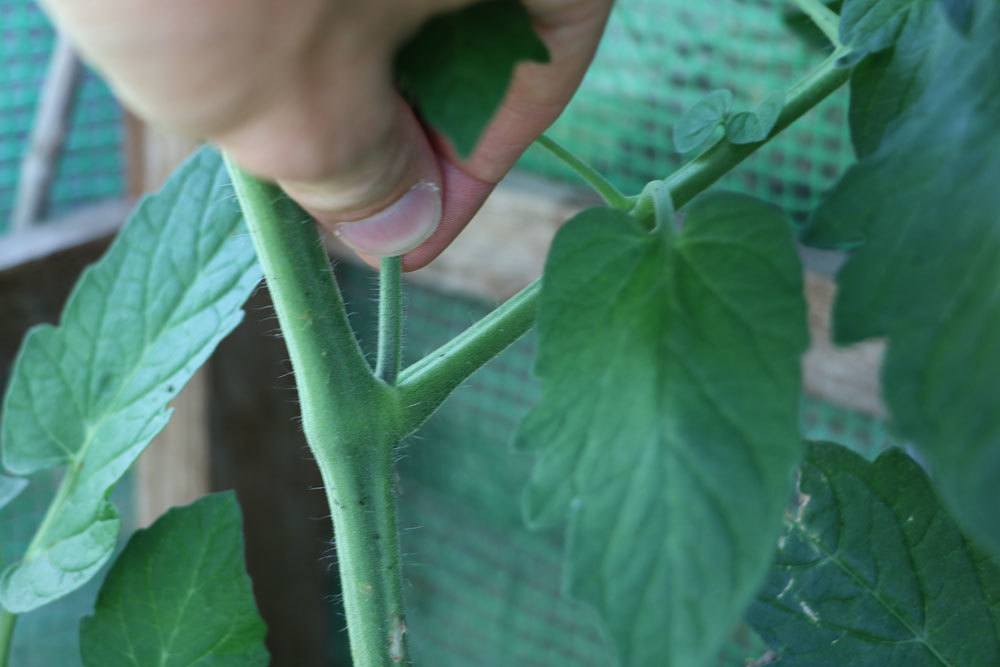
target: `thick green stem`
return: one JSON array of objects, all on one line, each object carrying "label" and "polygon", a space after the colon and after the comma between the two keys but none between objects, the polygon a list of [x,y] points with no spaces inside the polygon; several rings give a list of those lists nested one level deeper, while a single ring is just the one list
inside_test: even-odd
[{"label": "thick green stem", "polygon": [[6,667],[9,660],[13,642],[13,634],[17,619],[17,615],[6,610],[0,608],[0,667]]},{"label": "thick green stem", "polygon": [[601,174],[588,164],[574,155],[550,137],[543,135],[537,139],[536,143],[546,149],[568,166],[598,194],[609,206],[623,210],[627,210],[630,205],[629,199]]},{"label": "thick green stem", "polygon": [[401,279],[402,257],[386,257],[381,260],[379,286],[379,313],[376,376],[389,385],[395,384],[401,368],[403,314],[402,313],[402,294]]},{"label": "thick green stem", "polygon": [[374,377],[353,333],[315,224],[294,213],[276,186],[264,183],[229,163],[230,173],[267,281],[295,373],[305,434],[323,476],[332,516],[354,667],[383,667],[404,661],[404,624],[400,564],[391,467],[393,448],[402,436],[399,426],[399,403],[396,391]]},{"label": "thick green stem", "polygon": [[[407,411],[403,427],[408,432],[414,430],[436,410],[449,393],[479,368],[519,338],[533,325],[541,281],[536,280],[489,315],[453,340],[401,373],[399,386]],[[774,129],[764,141],[754,144],[736,145],[723,141],[688,163],[665,179],[674,207],[679,208],[701,193],[796,120],[843,85],[849,78],[851,69],[838,67],[836,62],[845,52],[839,48],[817,68],[792,88]],[[654,203],[651,197],[639,195],[629,198],[634,216],[652,219]]]}]

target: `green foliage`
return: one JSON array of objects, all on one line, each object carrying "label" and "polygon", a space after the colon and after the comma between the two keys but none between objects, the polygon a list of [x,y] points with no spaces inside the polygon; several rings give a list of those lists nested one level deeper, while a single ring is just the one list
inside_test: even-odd
[{"label": "green foliage", "polygon": [[924,8],[934,0],[845,0],[841,11],[840,38],[841,43],[850,48],[852,52],[842,60],[843,64],[855,64],[868,54],[878,52],[891,46],[902,28],[910,18],[913,11]]},{"label": "green foliage", "polygon": [[431,19],[396,57],[396,69],[399,85],[430,125],[447,137],[462,156],[468,156],[503,99],[512,78],[515,66],[522,61],[549,62],[548,51],[533,29],[529,15],[518,0],[487,0]]},{"label": "green foliage", "polygon": [[624,665],[700,665],[715,656],[755,591],[771,557],[800,447],[798,432],[799,356],[807,343],[800,267],[788,222],[780,211],[743,195],[706,196],[691,206],[681,233],[674,235],[672,220],[662,220],[652,233],[626,214],[610,209],[593,209],[580,214],[559,232],[548,257],[537,319],[539,349],[536,370],[544,387],[541,402],[527,417],[519,435],[519,446],[537,451],[538,461],[525,497],[526,514],[534,526],[551,525],[569,517],[566,585],[572,595],[596,607]]},{"label": "green foliage", "polygon": [[829,444],[811,444],[802,469],[795,501],[785,514],[786,529],[768,580],[749,612],[748,619],[781,656],[780,665],[822,667],[914,667],[946,665],[983,666],[1000,664],[1000,569],[966,539],[940,505],[923,470],[900,449],[890,450],[871,463],[842,447]]},{"label": "green foliage", "polygon": [[205,497],[185,507],[171,509],[148,529],[136,531],[108,574],[92,616],[82,619],[80,630],[81,651],[85,667],[195,667],[248,667],[268,665],[269,657],[263,641],[267,630],[257,611],[243,560],[242,523],[238,504],[232,491]]},{"label": "green foliage", "polygon": [[3,466],[20,476],[59,466],[67,468],[58,493],[22,560],[7,568],[0,581],[0,602],[8,611],[25,612],[57,599],[87,582],[110,557],[119,533],[119,518],[106,493],[169,419],[167,404],[242,317],[241,305],[259,280],[259,270],[237,206],[227,191],[228,181],[217,153],[205,149],[185,163],[158,194],[143,201],[107,254],[84,272],[65,307],[58,327],[42,325],[29,332],[17,357],[5,399],[2,428]]},{"label": "green foliage", "polygon": [[996,490],[1000,481],[1000,416],[994,402],[1000,391],[1000,347],[996,333],[1000,328],[1000,228],[997,224],[1000,199],[997,177],[1000,168],[1000,79],[995,75],[1000,49],[1000,5],[990,0],[977,6],[979,16],[970,36],[948,38],[948,48],[931,48],[925,93],[902,112],[885,133],[879,148],[847,173],[816,214],[809,241],[826,246],[858,246],[838,275],[839,292],[834,311],[835,340],[847,344],[874,337],[888,336],[889,348],[883,371],[884,393],[899,434],[913,441],[929,465],[938,490],[960,524],[995,554],[1000,554],[1000,523],[996,518]]},{"label": "green foliage", "polygon": [[898,40],[893,47],[864,59],[856,68],[851,78],[851,101],[849,117],[852,140],[858,157],[866,157],[877,149],[890,126],[926,94],[931,72],[929,65],[937,52],[957,46],[959,38],[942,18],[938,5],[922,4],[913,11],[910,19],[900,31]]}]

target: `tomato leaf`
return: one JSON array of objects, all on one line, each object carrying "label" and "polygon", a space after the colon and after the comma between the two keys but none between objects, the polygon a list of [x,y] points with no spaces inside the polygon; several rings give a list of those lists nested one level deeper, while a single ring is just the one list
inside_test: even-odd
[{"label": "tomato leaf", "polygon": [[232,491],[207,496],[183,508],[172,508],[149,528],[136,532],[112,567],[98,597],[94,614],[83,619],[80,628],[80,647],[85,667],[172,667],[237,665],[241,666],[268,665],[269,656],[264,644],[266,628],[257,610],[244,563],[240,508]]},{"label": "tomato leaf", "polygon": [[858,156],[864,157],[876,152],[887,131],[896,120],[905,115],[925,93],[931,72],[929,65],[938,50],[956,47],[958,37],[943,19],[936,5],[924,4],[915,8],[899,35],[897,42],[892,48],[870,56],[857,65],[851,77],[849,119],[852,141]]},{"label": "tomato leaf", "polygon": [[768,137],[775,125],[785,103],[785,96],[783,92],[769,94],[758,106],[755,111],[744,111],[732,114],[725,120],[725,131],[727,140],[734,144],[745,144],[761,142]]},{"label": "tomato leaf", "polygon": [[0,473],[0,510],[11,501],[27,486],[28,480],[21,478],[7,476]]},{"label": "tomato leaf", "polygon": [[697,102],[685,112],[674,126],[672,136],[675,149],[681,153],[686,153],[698,148],[707,148],[721,140],[723,133],[718,131],[725,120],[732,106],[733,98],[729,90],[721,89],[713,91]]},{"label": "tomato leaf", "polygon": [[966,539],[941,507],[923,470],[901,450],[891,449],[872,463],[842,447],[829,444],[811,444],[802,468],[796,503],[786,512],[786,528],[768,579],[748,614],[749,621],[780,656],[780,665],[904,667],[948,665],[1000,665],[1000,569]]},{"label": "tomato leaf", "polygon": [[994,402],[1000,393],[1000,347],[996,333],[1000,328],[1000,195],[996,177],[1000,170],[1000,84],[994,68],[1000,60],[1000,5],[987,1],[968,40],[956,39],[952,48],[934,50],[926,93],[891,125],[878,150],[850,170],[818,210],[806,240],[821,246],[859,245],[838,274],[839,291],[834,310],[834,338],[844,345],[874,337],[889,337],[889,347],[883,370],[883,390],[897,432],[919,449],[944,500],[964,530],[1000,556],[1000,524],[996,517],[996,491],[1000,486],[1000,418]]},{"label": "tomato leaf", "polygon": [[940,4],[944,11],[946,16],[956,30],[964,34],[970,34],[973,25],[976,0],[939,0]]},{"label": "tomato leaf", "polygon": [[841,11],[840,34],[840,42],[851,48],[851,52],[841,60],[841,64],[848,65],[855,64],[867,55],[890,47],[895,41],[900,31],[909,19],[913,9],[929,4],[930,0],[845,0]]},{"label": "tomato leaf", "polygon": [[546,526],[568,519],[565,582],[570,594],[597,609],[623,665],[701,665],[714,658],[751,598],[770,561],[798,456],[799,357],[807,342],[800,266],[789,222],[779,210],[744,195],[722,194],[703,198],[690,205],[682,232],[646,231],[631,216],[609,209],[592,209],[577,216],[558,233],[547,262],[537,320],[539,347],[536,370],[542,382],[542,400],[526,417],[518,437],[519,446],[539,453],[525,498],[526,515],[533,527]]},{"label": "tomato leaf", "polygon": [[522,61],[549,62],[548,50],[535,32],[527,12],[518,0],[487,0],[431,19],[396,57],[396,72],[399,86],[433,128],[448,137],[462,156],[468,156],[504,98],[517,64]]},{"label": "tomato leaf", "polygon": [[59,598],[86,583],[111,556],[119,530],[119,515],[106,498],[108,491],[169,419],[168,403],[242,317],[241,306],[261,277],[253,250],[219,156],[206,148],[187,161],[157,195],[145,199],[104,257],[84,272],[64,308],[59,326],[42,325],[28,332],[16,360],[4,403],[1,438],[4,467],[16,474],[27,475],[44,469],[65,466],[63,490],[23,559],[6,569],[0,579],[0,603],[10,611],[23,613]]}]

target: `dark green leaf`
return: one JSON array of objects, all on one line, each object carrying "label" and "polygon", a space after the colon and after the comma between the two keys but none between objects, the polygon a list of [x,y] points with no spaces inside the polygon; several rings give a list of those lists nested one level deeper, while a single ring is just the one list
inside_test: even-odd
[{"label": "dark green leaf", "polygon": [[548,258],[538,313],[539,352],[536,369],[543,386],[542,400],[525,420],[518,438],[520,446],[537,450],[539,457],[525,499],[527,518],[535,527],[568,520],[566,581],[570,594],[596,608],[624,665],[703,665],[714,659],[753,594],[770,561],[798,454],[799,357],[807,342],[800,267],[788,221],[780,211],[746,196],[722,194],[699,199],[689,209],[683,231],[673,237],[666,227],[649,233],[627,214],[604,208],[582,212],[559,232]]},{"label": "dark green leaf", "polygon": [[959,39],[951,49],[935,49],[927,92],[889,129],[880,149],[849,171],[817,212],[809,239],[817,244],[838,246],[863,243],[838,274],[839,291],[834,310],[834,337],[845,345],[872,337],[889,337],[889,347],[883,370],[884,394],[900,436],[915,443],[928,464],[945,502],[968,533],[1000,555],[1000,521],[996,521],[997,491],[1000,486],[1000,414],[995,405],[1000,392],[1000,257],[1000,78],[995,75],[1000,56],[1000,4],[986,1],[969,40]]},{"label": "dark green leaf", "polygon": [[785,95],[782,91],[767,96],[760,104],[755,111],[744,111],[730,115],[725,122],[726,139],[734,144],[746,144],[760,142],[767,138],[777,121],[785,102]]},{"label": "dark green leaf", "polygon": [[488,0],[433,18],[397,56],[396,71],[400,87],[431,126],[449,138],[462,156],[468,156],[503,99],[518,63],[524,61],[549,62],[548,51],[535,32],[528,13],[518,0]]},{"label": "dark green leaf", "polygon": [[115,508],[105,499],[108,491],[169,419],[167,406],[219,342],[242,318],[241,306],[259,279],[259,268],[219,156],[205,148],[184,164],[157,195],[145,199],[105,256],[84,272],[64,309],[59,327],[43,325],[29,332],[17,357],[5,400],[2,428],[3,462],[7,469],[21,476],[56,466],[67,466],[60,496],[22,561],[9,567],[0,578],[0,604],[14,612],[28,611],[63,596],[89,580],[111,555],[118,535],[119,521]]},{"label": "dark green leaf", "polygon": [[682,154],[700,147],[705,148],[721,139],[724,133],[718,131],[724,121],[732,106],[732,92],[722,89],[713,91],[700,100],[685,112],[675,125],[673,129],[673,141],[675,149]]},{"label": "dark green leaf", "polygon": [[781,656],[780,665],[820,667],[889,667],[986,666],[1000,664],[1000,569],[967,541],[940,506],[923,470],[900,449],[890,450],[871,463],[844,448],[828,444],[813,444],[803,465],[796,502],[786,515],[786,530],[768,580],[748,614],[749,621]]},{"label": "dark green leaf", "polygon": [[940,3],[948,19],[954,28],[964,34],[968,34],[971,31],[974,20],[974,13],[976,0],[939,0]]},{"label": "dark green leaf", "polygon": [[901,32],[894,47],[868,57],[856,66],[850,81],[851,97],[849,120],[853,145],[858,156],[864,157],[876,151],[889,127],[904,114],[924,95],[930,74],[928,64],[933,61],[935,50],[953,48],[956,36],[944,21],[935,5],[925,4],[915,9]]},{"label": "dark green leaf", "polygon": [[891,46],[895,41],[901,29],[907,22],[912,9],[930,4],[933,0],[845,0],[841,11],[840,36],[841,43],[850,48],[851,52],[841,60],[843,65],[855,64],[868,54],[878,52]]},{"label": "dark green leaf", "polygon": [[248,667],[268,665],[269,656],[264,644],[266,628],[257,610],[244,563],[241,514],[234,493],[228,492],[207,496],[185,507],[172,509],[147,529],[137,531],[112,567],[98,597],[94,614],[81,620],[80,643],[85,667]]},{"label": "dark green leaf", "polygon": [[28,481],[23,478],[12,477],[0,474],[0,510],[17,496],[27,485]]}]

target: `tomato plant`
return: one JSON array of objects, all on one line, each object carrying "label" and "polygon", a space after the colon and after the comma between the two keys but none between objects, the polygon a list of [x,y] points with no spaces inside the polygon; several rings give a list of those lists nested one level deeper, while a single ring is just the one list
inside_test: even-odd
[{"label": "tomato plant", "polygon": [[[750,110],[734,110],[728,91],[713,91],[676,124],[675,144],[694,157],[676,172],[628,196],[549,138],[539,142],[577,172],[606,202],[569,220],[552,244],[543,277],[423,360],[401,369],[402,313],[399,257],[381,260],[378,359],[373,369],[357,342],[317,231],[290,200],[206,147],[184,164],[160,193],[144,200],[105,257],[83,274],[57,325],[35,328],[24,340],[4,402],[0,505],[18,493],[33,472],[62,467],[62,483],[27,550],[0,578],[0,664],[4,663],[17,615],[54,602],[92,578],[113,556],[120,524],[107,492],[169,418],[167,404],[241,317],[241,306],[263,275],[272,296],[295,373],[306,436],[322,474],[331,510],[353,660],[360,667],[406,663],[406,613],[395,512],[393,452],[474,372],[535,325],[542,396],[513,439],[537,461],[522,498],[528,524],[565,529],[564,591],[590,608],[614,659],[623,666],[712,665],[736,625],[745,620],[769,646],[768,661],[791,665],[945,665],[987,667],[1000,664],[1000,522],[996,516],[1000,471],[1000,343],[1000,219],[1000,5],[993,0],[845,0],[839,16],[819,0],[797,1],[831,43],[831,53],[809,75]],[[746,196],[708,190],[714,182],[828,96],[849,83],[851,132],[858,160],[826,196],[801,234],[803,243],[846,252],[833,319],[837,343],[887,338],[882,387],[894,430],[907,445],[870,461],[835,443],[803,442],[799,430],[800,358],[809,341],[796,231],[781,209]],[[93,612],[79,628],[85,665],[265,664],[264,633],[243,568],[239,513],[232,495],[216,495],[174,511],[133,537],[113,565]],[[406,48],[397,65],[401,85],[432,124],[466,154],[499,103],[517,61],[548,58],[518,3],[495,0],[437,19]]]}]

